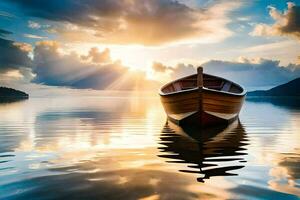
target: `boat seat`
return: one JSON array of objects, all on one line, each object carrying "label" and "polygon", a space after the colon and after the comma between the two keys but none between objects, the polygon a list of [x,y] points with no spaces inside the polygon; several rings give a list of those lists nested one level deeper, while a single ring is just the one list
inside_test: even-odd
[{"label": "boat seat", "polygon": [[231,83],[230,82],[226,82],[223,86],[221,90],[222,91],[224,91],[228,92],[229,91],[231,87]]},{"label": "boat seat", "polygon": [[182,90],[187,90],[196,88],[197,87],[190,86],[188,87],[182,87]]}]

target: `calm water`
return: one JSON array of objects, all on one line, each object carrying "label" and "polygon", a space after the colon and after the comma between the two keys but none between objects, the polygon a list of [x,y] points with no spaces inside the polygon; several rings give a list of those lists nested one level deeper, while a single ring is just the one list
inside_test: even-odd
[{"label": "calm water", "polygon": [[121,95],[107,96],[102,97],[34,98],[26,101],[0,105],[0,199],[88,199],[230,199],[299,199],[300,191],[300,99],[294,101],[273,99],[265,101],[254,99],[246,101],[239,119],[229,127],[212,130],[183,130],[171,123],[166,123],[166,117],[158,98],[145,95]]}]

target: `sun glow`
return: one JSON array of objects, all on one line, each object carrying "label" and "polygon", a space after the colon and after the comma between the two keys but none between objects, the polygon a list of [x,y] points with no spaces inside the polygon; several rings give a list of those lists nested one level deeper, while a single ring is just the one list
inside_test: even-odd
[{"label": "sun glow", "polygon": [[[110,54],[112,61],[120,61],[121,64],[129,69],[128,74],[125,74],[116,81],[110,84],[110,86],[106,89],[116,89],[117,85],[121,85],[122,81],[130,79],[134,81],[137,81],[138,77],[141,73],[145,74],[146,79],[151,80],[161,80],[162,77],[157,77],[157,74],[153,73],[152,66],[153,62],[157,60],[157,55],[153,54],[151,47],[146,47],[138,45],[100,45],[97,43],[77,43],[75,44],[67,44],[66,46],[68,50],[66,51],[70,52],[74,51],[80,55],[87,55],[90,49],[94,47],[98,48],[102,53],[107,47],[110,51]],[[137,86],[143,83],[138,81],[140,83],[136,83]]]},{"label": "sun glow", "polygon": [[153,56],[146,51],[146,47],[134,45],[100,45],[97,43],[73,43],[71,44],[67,44],[65,45],[67,48],[69,52],[75,51],[76,52],[81,55],[86,55],[92,47],[95,47],[99,49],[99,51],[102,51],[107,48],[110,50],[110,57],[111,55],[112,60],[120,60],[122,64],[131,69],[138,70],[147,71],[147,69],[152,63],[154,59]]},{"label": "sun glow", "polygon": [[146,71],[152,62],[152,61],[151,57],[147,54],[143,48],[126,46],[122,46],[124,47],[110,47],[111,51],[111,55],[114,60],[121,60],[122,63],[126,66],[130,68],[135,70],[139,70]]}]

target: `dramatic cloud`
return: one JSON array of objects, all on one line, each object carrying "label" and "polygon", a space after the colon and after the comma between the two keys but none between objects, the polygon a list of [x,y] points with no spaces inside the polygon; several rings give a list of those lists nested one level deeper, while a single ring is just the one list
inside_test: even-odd
[{"label": "dramatic cloud", "polygon": [[[30,44],[16,42],[8,39],[0,38],[0,84],[3,85],[27,83],[31,81],[35,83],[53,86],[59,86],[75,88],[107,89],[116,90],[152,89],[158,88],[157,82],[153,81],[147,80],[145,72],[138,71],[134,72],[127,67],[122,65],[120,61],[113,61],[110,56],[110,50],[105,48],[102,52],[95,48],[91,48],[87,55],[80,55],[74,52],[68,53],[55,41],[45,41],[37,42],[33,50]],[[29,53],[33,54],[30,59]],[[7,32],[3,31],[3,33],[10,34]]]},{"label": "dramatic cloud", "polygon": [[[232,80],[245,86],[249,88],[256,87],[265,87],[272,86],[284,83],[296,78],[300,77],[300,65],[291,64],[287,66],[280,66],[278,61],[262,59],[254,59],[240,58],[238,62],[233,62],[216,60],[212,60],[203,64],[204,72],[207,73],[223,77]],[[153,65],[153,69],[158,72],[165,72],[169,73],[171,78],[178,78],[184,76],[190,75],[196,73],[196,66],[189,65],[179,64],[175,67],[169,67],[162,65],[157,69],[157,64]]]},{"label": "dramatic cloud", "polygon": [[[31,51],[31,47],[29,44],[14,42],[14,41],[3,38],[0,37],[0,71],[6,71],[12,69],[17,69],[21,67],[30,67],[31,65],[31,61],[27,54]],[[6,35],[11,34],[11,32],[4,30],[0,29],[0,33],[5,36]]]},{"label": "dramatic cloud", "polygon": [[[20,84],[25,82],[29,82],[34,76],[30,67],[32,63],[28,55],[32,47],[28,44],[22,43],[18,43],[11,40],[5,39],[0,37],[0,85],[7,85],[13,83],[18,83]],[[1,30],[3,37],[12,33],[8,31]]]},{"label": "dramatic cloud", "polygon": [[[59,0],[43,1],[42,3],[38,0],[15,0],[14,3],[20,6],[23,11],[28,15],[61,23],[57,26],[56,30],[64,40],[68,39],[72,41],[88,41],[118,44],[132,44],[155,45],[167,43],[182,42],[197,42],[201,43],[216,42],[228,37],[233,34],[226,26],[230,21],[228,13],[241,5],[238,1],[217,1],[209,7],[203,8],[190,7],[181,2],[170,0],[103,0],[99,1],[89,0],[79,0],[75,1],[67,0]],[[30,27],[37,27],[36,24],[31,23]]]},{"label": "dramatic cloud", "polygon": [[31,64],[31,60],[28,56],[29,51],[31,50],[31,46],[27,44],[23,43],[18,43],[8,39],[0,38],[0,79],[5,80],[13,78],[30,80],[32,77],[31,68],[30,70]]},{"label": "dramatic cloud", "polygon": [[74,52],[68,54],[62,53],[59,44],[53,41],[38,42],[34,50],[34,64],[33,71],[36,75],[34,82],[54,86],[62,86],[76,88],[108,89],[130,90],[138,88],[141,89],[148,89],[157,85],[153,82],[147,81],[144,73],[140,72],[132,72],[126,67],[121,64],[120,61],[111,61],[109,50],[105,49],[102,53],[96,48],[92,48],[87,55],[81,56]]},{"label": "dramatic cloud", "polygon": [[[288,9],[283,13],[282,13],[275,8],[276,7],[269,6],[270,9],[269,13],[271,17],[276,21],[273,25],[261,24],[256,25],[255,29],[250,33],[251,35],[256,36],[286,36],[294,38],[300,41],[300,6],[298,6],[293,3],[290,2],[286,5],[288,5]],[[300,56],[298,56],[298,62],[300,65]]]},{"label": "dramatic cloud", "polygon": [[250,34],[257,36],[278,36],[285,35],[294,37],[300,40],[300,6],[298,6],[293,3],[288,3],[288,10],[283,13],[282,13],[275,8],[276,7],[269,6],[270,10],[269,13],[272,18],[276,21],[273,25],[262,24],[258,24],[255,28],[253,32]]}]

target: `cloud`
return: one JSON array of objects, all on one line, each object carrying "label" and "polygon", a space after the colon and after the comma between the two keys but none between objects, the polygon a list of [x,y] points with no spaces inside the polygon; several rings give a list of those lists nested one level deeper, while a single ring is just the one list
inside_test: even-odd
[{"label": "cloud", "polygon": [[28,15],[61,23],[56,28],[56,30],[64,40],[68,39],[71,41],[89,41],[116,44],[129,44],[158,45],[167,43],[190,42],[207,43],[220,41],[232,35],[232,32],[226,27],[230,20],[227,14],[241,5],[238,1],[217,1],[213,4],[205,8],[200,8],[188,6],[181,2],[170,0],[104,0],[100,1],[88,0],[80,0],[76,1],[64,0],[58,0],[46,1],[41,4],[39,0],[16,0],[13,2],[21,7],[24,12]]},{"label": "cloud", "polygon": [[9,18],[7,19],[14,18],[15,16],[9,13],[4,11],[0,11],[0,17]]},{"label": "cloud", "polygon": [[275,60],[259,59],[251,59],[243,58],[238,62],[233,62],[213,60],[203,64],[205,72],[210,73],[224,77],[234,81],[243,85],[247,87],[257,87],[272,86],[284,83],[296,78],[300,77],[300,65],[290,64],[287,66],[280,66],[280,61]]},{"label": "cloud", "polygon": [[[276,21],[273,25],[262,24],[262,23],[255,26],[254,30],[250,33],[250,35],[255,36],[286,36],[297,39],[299,42],[300,40],[300,6],[295,5],[294,3],[288,2],[287,5],[288,5],[287,10],[282,13],[272,6],[269,6],[269,13],[271,17]],[[300,58],[299,55],[297,58],[297,62],[300,63]]]},{"label": "cloud", "polygon": [[34,39],[47,39],[47,37],[40,36],[32,34],[23,34],[24,37]]},{"label": "cloud", "polygon": [[[147,80],[145,72],[139,71],[134,72],[130,70],[119,61],[111,60],[109,48],[102,51],[92,47],[86,55],[80,55],[74,52],[66,53],[57,41],[38,41],[33,49],[30,44],[17,42],[8,39],[0,38],[0,84],[4,85],[21,84],[30,82],[40,84],[52,86],[58,86],[82,89],[101,89],[120,90],[149,89],[159,88],[157,82],[153,81]],[[30,59],[29,53],[33,54]]]},{"label": "cloud", "polygon": [[171,69],[171,68],[166,66],[159,62],[153,62],[152,67],[154,71],[159,72],[163,72],[161,73],[166,72],[167,69]]},{"label": "cloud", "polygon": [[28,44],[15,42],[11,40],[0,38],[0,81],[1,85],[2,84],[14,81],[29,81],[33,78],[33,74],[31,72],[31,68],[30,68],[32,63],[30,58],[28,56],[29,50],[30,52],[31,46]]},{"label": "cloud", "polygon": [[256,36],[283,36],[281,35],[290,36],[296,38],[300,40],[300,6],[298,6],[293,3],[289,2],[287,10],[282,13],[275,8],[276,7],[269,6],[269,13],[271,17],[276,21],[273,25],[261,24],[256,25],[256,26],[251,34],[251,35]]},{"label": "cloud", "polygon": [[0,38],[0,70],[1,72],[5,72],[11,69],[18,69],[24,67],[30,67],[31,65],[31,61],[29,57],[28,58],[29,48],[28,44],[14,42],[14,41],[2,38]]},{"label": "cloud", "polygon": [[28,27],[34,29],[40,29],[41,27],[41,26],[38,22],[32,21],[29,20],[28,23]]},{"label": "cloud", "polygon": [[[238,61],[233,61],[211,60],[207,62],[202,64],[205,73],[211,74],[223,77],[243,85],[248,88],[259,87],[265,87],[272,86],[284,83],[296,78],[300,77],[300,65],[292,64],[287,65],[289,66],[280,66],[280,61],[263,59],[261,58],[255,59],[251,59],[240,57]],[[161,64],[163,69],[163,70],[152,67],[157,72],[163,72],[167,69],[171,79],[178,78],[196,73],[196,66],[180,64],[174,67],[168,67]]]},{"label": "cloud", "polygon": [[59,43],[52,41],[41,41],[43,42],[38,42],[34,50],[33,72],[37,75],[36,76],[33,82],[47,85],[77,88],[106,89],[131,90],[138,87],[148,89],[152,86],[157,86],[149,81],[147,81],[144,73],[132,72],[126,67],[122,65],[120,61],[111,61],[109,50],[107,49],[101,52],[96,48],[92,48],[87,55],[79,55],[75,52],[67,53],[62,53]]},{"label": "cloud", "polygon": [[92,48],[91,48],[87,56],[82,56],[80,57],[84,60],[89,60],[95,63],[108,63],[112,61],[110,55],[110,50],[107,48],[102,52],[99,51],[98,48],[94,47]]},{"label": "cloud", "polygon": [[167,74],[167,78],[171,80],[186,76],[194,74],[196,72],[196,68],[193,65],[180,63],[173,67],[167,66],[159,62],[153,62],[152,67],[152,68],[155,73],[160,73]]},{"label": "cloud", "polygon": [[2,29],[0,29],[0,37],[6,37],[8,35],[12,34],[12,32]]}]

